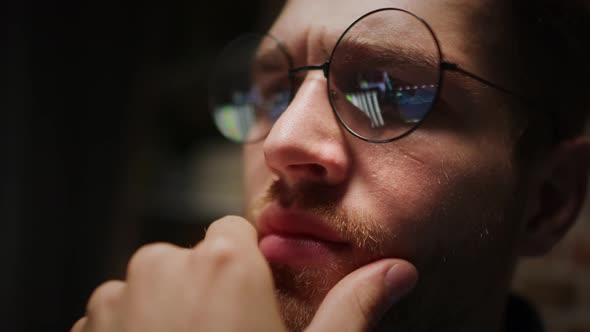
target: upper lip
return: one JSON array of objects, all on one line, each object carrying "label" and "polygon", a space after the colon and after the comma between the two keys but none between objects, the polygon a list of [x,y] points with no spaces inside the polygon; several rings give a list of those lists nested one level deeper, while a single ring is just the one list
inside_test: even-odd
[{"label": "upper lip", "polygon": [[326,242],[341,243],[347,242],[332,228],[328,224],[312,214],[306,212],[299,209],[289,208],[283,208],[276,204],[272,203],[262,211],[259,220],[259,233],[261,238],[271,234],[276,234],[285,236],[306,237]]}]

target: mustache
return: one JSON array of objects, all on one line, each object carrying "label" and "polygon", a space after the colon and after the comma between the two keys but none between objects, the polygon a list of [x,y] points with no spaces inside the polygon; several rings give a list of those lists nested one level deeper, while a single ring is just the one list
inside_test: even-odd
[{"label": "mustache", "polygon": [[276,201],[283,207],[296,207],[320,214],[325,213],[330,213],[335,210],[336,203],[338,200],[342,190],[336,187],[322,184],[306,183],[300,184],[295,187],[289,188],[285,182],[281,180],[276,180],[270,186],[259,203],[264,204]]},{"label": "mustache", "polygon": [[271,203],[277,203],[284,208],[292,207],[306,211],[316,216],[337,232],[345,239],[357,247],[379,252],[380,245],[387,238],[383,225],[373,219],[371,215],[360,209],[351,210],[342,208],[339,204],[344,192],[342,188],[324,184],[312,183],[301,184],[294,187],[288,187],[286,183],[279,179],[273,182],[262,197],[255,202],[248,214],[255,221],[264,208]]}]

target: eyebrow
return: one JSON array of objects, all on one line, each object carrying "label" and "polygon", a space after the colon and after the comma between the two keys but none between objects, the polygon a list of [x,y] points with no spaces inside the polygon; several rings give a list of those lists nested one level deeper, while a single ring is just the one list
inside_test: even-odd
[{"label": "eyebrow", "polygon": [[387,45],[392,43],[386,42],[382,45],[358,38],[350,37],[345,37],[337,44],[338,52],[347,52],[354,53],[374,62],[386,64],[391,63],[416,65],[425,69],[436,70],[440,70],[440,55],[437,48],[433,48],[433,52],[426,50],[423,46],[416,43],[409,42],[402,46]]}]

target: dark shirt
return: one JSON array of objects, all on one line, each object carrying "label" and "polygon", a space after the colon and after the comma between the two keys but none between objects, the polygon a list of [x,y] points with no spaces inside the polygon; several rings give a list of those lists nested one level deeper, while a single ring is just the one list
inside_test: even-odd
[{"label": "dark shirt", "polygon": [[526,300],[519,296],[515,295],[510,295],[508,301],[506,313],[505,332],[543,332],[544,330],[542,322],[538,313]]}]

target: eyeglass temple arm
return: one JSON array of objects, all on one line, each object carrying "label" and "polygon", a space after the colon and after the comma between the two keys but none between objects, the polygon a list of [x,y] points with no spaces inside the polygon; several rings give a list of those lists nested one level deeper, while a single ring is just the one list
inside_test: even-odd
[{"label": "eyeglass temple arm", "polygon": [[528,102],[527,98],[513,92],[502,87],[479,76],[475,74],[465,70],[461,68],[458,64],[442,60],[441,65],[441,69],[446,70],[458,72],[470,78],[489,86],[502,92]]},{"label": "eyeglass temple arm", "polygon": [[[504,88],[481,77],[463,69],[458,66],[457,64],[443,60],[441,63],[441,70],[446,70],[458,72],[466,76],[498,90],[509,95],[513,96],[529,105],[536,105],[531,100],[513,92]],[[552,133],[554,141],[558,141],[562,138],[558,128],[554,124],[552,127]],[[554,122],[557,123],[558,119],[557,115],[554,111],[550,109],[549,111],[549,115]]]}]

